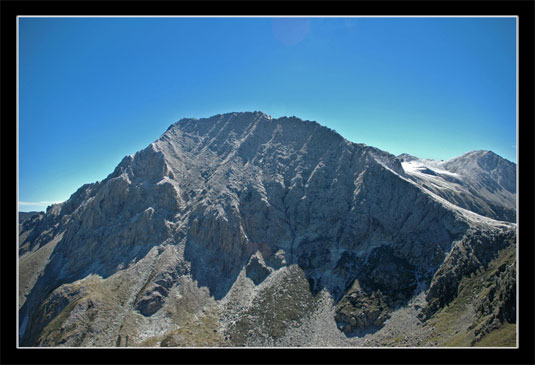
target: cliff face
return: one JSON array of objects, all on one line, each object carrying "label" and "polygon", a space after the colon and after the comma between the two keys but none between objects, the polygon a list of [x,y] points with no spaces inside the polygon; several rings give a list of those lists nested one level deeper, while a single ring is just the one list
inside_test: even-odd
[{"label": "cliff face", "polygon": [[[515,225],[486,218],[442,199],[440,194],[431,194],[402,164],[403,160],[376,148],[350,142],[322,125],[293,117],[274,119],[260,112],[218,115],[205,119],[184,119],[174,124],[154,143],[132,156],[127,156],[104,181],[82,186],[67,202],[49,208],[47,213],[24,223],[21,232],[20,273],[34,273],[25,282],[20,312],[22,346],[155,346],[319,345],[357,345],[364,332],[379,332],[394,311],[407,305],[415,296],[426,292],[428,305],[423,305],[420,317],[431,316],[455,297],[455,290],[462,277],[493,260],[501,249],[515,242]],[[509,174],[489,177],[510,188]],[[320,328],[331,334],[325,339],[314,337],[310,332]],[[457,162],[447,167],[452,171],[466,166]],[[485,166],[496,172],[492,160]]]}]

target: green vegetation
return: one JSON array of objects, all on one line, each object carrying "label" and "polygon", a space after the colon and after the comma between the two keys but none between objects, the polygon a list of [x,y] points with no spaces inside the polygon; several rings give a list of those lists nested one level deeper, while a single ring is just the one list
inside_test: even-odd
[{"label": "green vegetation", "polygon": [[401,334],[397,336],[386,340],[388,341],[383,345],[386,347],[396,347],[401,346],[401,341],[406,338],[406,336],[402,334]]},{"label": "green vegetation", "polygon": [[497,329],[479,338],[476,335],[476,330],[482,328],[490,316],[478,313],[474,307],[479,299],[487,296],[491,290],[495,276],[499,274],[500,268],[515,262],[516,246],[510,246],[500,251],[498,257],[489,263],[486,268],[482,268],[469,276],[462,279],[459,286],[457,297],[434,315],[426,322],[426,326],[434,329],[427,343],[440,346],[455,347],[488,346],[496,347],[503,346],[516,346],[516,324],[505,322]]},{"label": "green vegetation", "polygon": [[516,347],[516,326],[517,325],[505,322],[502,327],[494,331],[489,333],[485,336],[479,341],[474,344],[474,346],[479,347]]},{"label": "green vegetation", "polygon": [[166,335],[161,342],[161,347],[181,347],[185,346],[190,347],[211,347],[224,346],[225,343],[221,333],[220,326],[217,318],[211,314],[206,314],[195,320],[193,319],[186,322],[182,323],[178,329]]},{"label": "green vegetation", "polygon": [[69,317],[74,308],[79,301],[72,301],[44,328],[40,337],[40,340],[44,340],[52,345],[58,344],[65,335],[64,331],[62,328],[64,323]]},{"label": "green vegetation", "polygon": [[[101,313],[110,314],[116,312],[116,297],[110,289],[103,285],[104,282],[100,276],[92,275],[83,280],[68,284],[69,290],[65,292],[75,294],[64,294],[69,303],[43,330],[39,338],[39,342],[43,342],[50,346],[56,346],[66,342],[70,337],[72,342],[66,343],[70,346],[82,346],[87,333],[93,328],[105,328],[110,322],[98,314]],[[69,324],[69,319],[77,306],[85,307],[80,311],[77,311],[76,320]]]},{"label": "green vegetation", "polygon": [[157,274],[157,270],[153,270],[150,274],[148,278],[145,282],[141,289],[138,292],[134,301],[134,304],[139,302],[139,301],[143,296],[147,287],[152,281],[156,275]]},{"label": "green vegetation", "polygon": [[25,298],[43,271],[54,249],[63,236],[63,233],[52,240],[35,251],[26,254],[20,258],[19,265],[19,306],[24,305]]}]

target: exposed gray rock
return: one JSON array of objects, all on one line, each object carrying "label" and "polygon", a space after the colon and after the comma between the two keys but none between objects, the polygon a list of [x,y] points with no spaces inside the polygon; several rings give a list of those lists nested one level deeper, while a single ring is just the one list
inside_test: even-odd
[{"label": "exposed gray rock", "polygon": [[249,278],[257,285],[263,281],[272,271],[266,266],[261,257],[256,256],[252,256],[249,262],[245,268],[246,272],[246,276]]},{"label": "exposed gray rock", "polygon": [[44,212],[32,211],[30,212],[19,212],[19,224],[22,224],[27,221],[35,219],[41,219],[44,214]]},{"label": "exposed gray rock", "polygon": [[[50,207],[44,215],[35,216],[20,233],[28,232],[20,253],[35,250],[62,234],[21,309],[21,341],[24,346],[45,345],[107,346],[175,344],[262,345],[314,344],[322,340],[302,333],[311,326],[325,327],[335,345],[355,344],[366,336],[381,330],[398,309],[402,308],[427,288],[425,313],[430,315],[453,297],[460,279],[495,257],[496,251],[515,241],[515,225],[496,221],[465,210],[446,194],[435,194],[423,185],[399,158],[373,147],[352,143],[317,123],[287,117],[276,119],[259,112],[217,115],[207,119],[184,119],[172,125],[157,141],[134,155],[125,157],[104,181],[82,186],[67,202]],[[419,175],[437,178],[445,174],[430,166]],[[484,171],[497,171],[492,158],[479,161]],[[499,172],[501,191],[511,186],[501,180],[510,175]],[[447,166],[461,176],[461,163]],[[89,320],[93,324],[74,329],[77,322]],[[221,334],[207,333],[200,328],[210,328]],[[68,287],[77,295],[61,294]],[[514,195],[500,195],[500,199],[513,199]],[[343,331],[336,330],[336,322],[340,323]]]}]

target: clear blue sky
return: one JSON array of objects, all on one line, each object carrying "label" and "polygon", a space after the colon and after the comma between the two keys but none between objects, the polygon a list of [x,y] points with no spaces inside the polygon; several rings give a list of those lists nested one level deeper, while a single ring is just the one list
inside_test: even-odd
[{"label": "clear blue sky", "polygon": [[294,115],[303,119],[314,120],[335,130],[350,141],[372,145],[394,154],[409,153],[423,158],[448,159],[476,149],[491,150],[516,163],[516,18],[20,18],[19,23],[19,198],[21,211],[44,210],[49,203],[66,200],[82,184],[104,179],[124,157],[144,148],[159,137],[169,125],[184,117],[208,117],[218,113],[259,110],[276,117]]}]

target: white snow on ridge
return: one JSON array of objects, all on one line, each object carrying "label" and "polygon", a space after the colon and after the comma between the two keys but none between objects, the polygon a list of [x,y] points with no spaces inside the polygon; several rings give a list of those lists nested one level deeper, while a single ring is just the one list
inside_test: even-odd
[{"label": "white snow on ridge", "polygon": [[445,179],[439,175],[447,175],[459,178],[460,175],[445,170],[440,168],[440,162],[431,160],[413,160],[415,161],[403,162],[401,163],[403,168],[407,174],[412,175],[424,182],[440,189],[446,189],[456,191],[460,191],[461,187],[457,184],[453,182],[445,180]]},{"label": "white snow on ridge", "polygon": [[454,192],[466,192],[466,189],[457,183],[445,180],[441,175],[447,175],[462,179],[463,177],[459,174],[444,170],[441,165],[445,162],[425,159],[413,159],[415,160],[401,162],[403,168],[406,173],[413,176],[418,181],[407,180],[418,186],[434,199],[444,205],[457,212],[473,223],[496,227],[510,227],[515,225],[511,223],[497,220],[484,216],[472,211],[459,206],[438,195],[438,190],[448,190]]},{"label": "white snow on ridge", "polygon": [[[417,160],[407,161],[401,162],[402,166],[407,173],[419,174],[423,174],[421,171],[427,168],[439,174],[444,174],[457,177],[460,177],[461,175],[446,170],[442,168],[443,162],[434,160],[426,159]],[[429,174],[424,174],[429,176]]]}]

